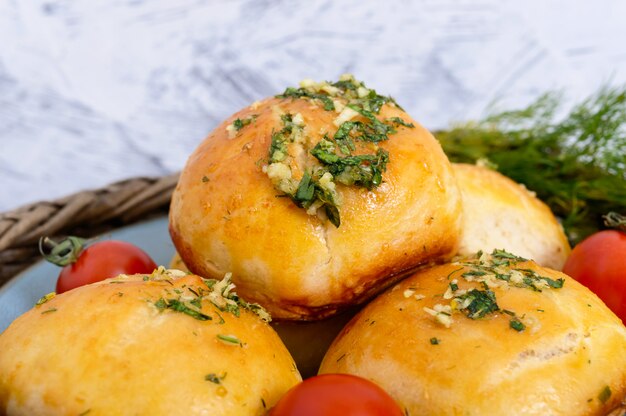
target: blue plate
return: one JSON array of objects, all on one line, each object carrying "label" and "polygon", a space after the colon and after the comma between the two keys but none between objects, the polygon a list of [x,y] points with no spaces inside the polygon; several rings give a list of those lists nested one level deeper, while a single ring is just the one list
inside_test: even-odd
[{"label": "blue plate", "polygon": [[[55,290],[56,280],[59,273],[59,268],[44,261],[40,261],[16,276],[0,289],[0,333],[6,329],[13,320],[33,307],[36,301],[42,296]],[[175,251],[168,232],[168,222],[166,216],[119,229],[102,236],[102,239],[112,239],[126,241],[138,246],[148,253],[157,264],[168,265]]]}]

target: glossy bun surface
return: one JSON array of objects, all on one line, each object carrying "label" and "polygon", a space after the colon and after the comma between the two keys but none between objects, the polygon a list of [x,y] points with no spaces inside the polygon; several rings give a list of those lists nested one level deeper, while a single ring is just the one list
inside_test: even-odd
[{"label": "glossy bun surface", "polygon": [[[310,153],[322,139],[336,136],[347,99],[335,97],[335,110],[327,110],[321,101],[304,98],[269,98],[235,114],[212,132],[190,157],[174,193],[170,213],[170,234],[185,264],[195,273],[212,278],[230,271],[242,296],[264,305],[274,318],[312,320],[329,316],[346,307],[363,301],[395,280],[397,276],[423,263],[445,259],[457,252],[461,223],[461,201],[451,167],[439,144],[430,133],[390,101],[382,105],[375,119],[394,128],[387,139],[377,143],[355,140],[354,156],[388,153],[388,160],[380,185],[370,188],[341,184],[336,177],[333,188],[341,221],[339,227],[330,222],[323,208],[304,210],[275,185],[282,180],[283,189],[298,183],[306,172],[315,172],[322,164]],[[287,117],[299,123],[298,137],[286,146],[289,157],[281,163],[268,163],[269,151],[276,133],[285,129]],[[366,117],[354,113],[350,121],[362,123],[369,122]],[[249,123],[232,134],[237,120]],[[392,124],[394,119],[411,126]],[[346,156],[336,149],[335,156]]]},{"label": "glossy bun surface", "polygon": [[242,306],[237,306],[239,316],[234,315],[232,303],[217,295],[197,276],[175,271],[161,271],[153,273],[146,282],[143,275],[123,276],[69,291],[33,308],[13,322],[0,336],[0,414],[17,415],[113,415],[117,414],[192,415],[263,415],[290,388],[301,380],[291,357],[275,332],[256,314]]},{"label": "glossy bun surface", "polygon": [[566,236],[561,225],[557,220],[549,207],[523,186],[496,171],[481,166],[465,164],[452,164],[463,198],[463,211],[464,219],[460,250],[460,255],[469,255],[480,250],[489,251],[496,249],[504,249],[535,261],[543,266],[561,270],[571,250]]},{"label": "glossy bun surface", "polygon": [[412,415],[605,415],[626,396],[626,329],[620,320],[589,290],[562,273],[538,266],[533,262],[483,255],[484,264],[478,266],[476,260],[438,266],[422,270],[398,284],[374,300],[344,328],[327,353],[321,365],[320,373],[348,373],[368,378],[381,386]]}]

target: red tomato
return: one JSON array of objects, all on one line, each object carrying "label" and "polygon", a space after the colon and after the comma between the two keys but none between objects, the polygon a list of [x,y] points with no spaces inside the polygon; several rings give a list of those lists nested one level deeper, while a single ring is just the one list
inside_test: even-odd
[{"label": "red tomato", "polygon": [[153,260],[141,249],[129,243],[121,241],[108,240],[94,243],[83,250],[79,255],[77,261],[66,266],[61,270],[56,287],[56,292],[61,293],[85,285],[123,274],[152,273],[157,267]]},{"label": "red tomato", "polygon": [[626,323],[626,233],[614,230],[604,230],[596,233],[585,239],[574,248],[563,269],[564,272],[586,286],[601,298],[604,302],[622,321]]},{"label": "red tomato", "polygon": [[363,378],[346,374],[324,374],[307,379],[287,392],[270,412],[270,416],[394,416],[402,416],[403,412],[391,397],[381,388],[372,382]]}]

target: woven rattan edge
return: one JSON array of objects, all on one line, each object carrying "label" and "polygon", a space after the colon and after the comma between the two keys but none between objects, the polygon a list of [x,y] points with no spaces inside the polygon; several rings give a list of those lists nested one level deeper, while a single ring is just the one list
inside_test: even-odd
[{"label": "woven rattan edge", "polygon": [[178,181],[179,172],[163,177],[137,177],[113,183],[103,188],[79,192],[54,201],[42,201],[26,205],[11,211],[0,213],[0,286],[6,283],[15,275],[41,258],[37,245],[40,236],[60,237],[71,235],[90,238],[123,226],[139,222],[163,215],[168,212],[171,195]]}]

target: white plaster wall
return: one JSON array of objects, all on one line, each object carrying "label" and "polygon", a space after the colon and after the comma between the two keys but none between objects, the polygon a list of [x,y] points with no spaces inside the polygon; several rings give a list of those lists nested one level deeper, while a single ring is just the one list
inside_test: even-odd
[{"label": "white plaster wall", "polygon": [[618,0],[572,1],[452,1],[348,0],[336,1],[204,0],[130,0],[124,1],[0,0],[0,212],[40,199],[52,199],[86,188],[100,187],[123,178],[142,175],[162,175],[179,170],[194,147],[222,119],[254,100],[280,92],[303,78],[334,79],[343,72],[351,72],[381,93],[393,95],[404,108],[429,128],[442,128],[453,122],[478,117],[493,103],[502,108],[524,105],[545,90],[562,89],[569,103],[579,100],[606,83],[623,84],[626,80],[626,2]]}]

